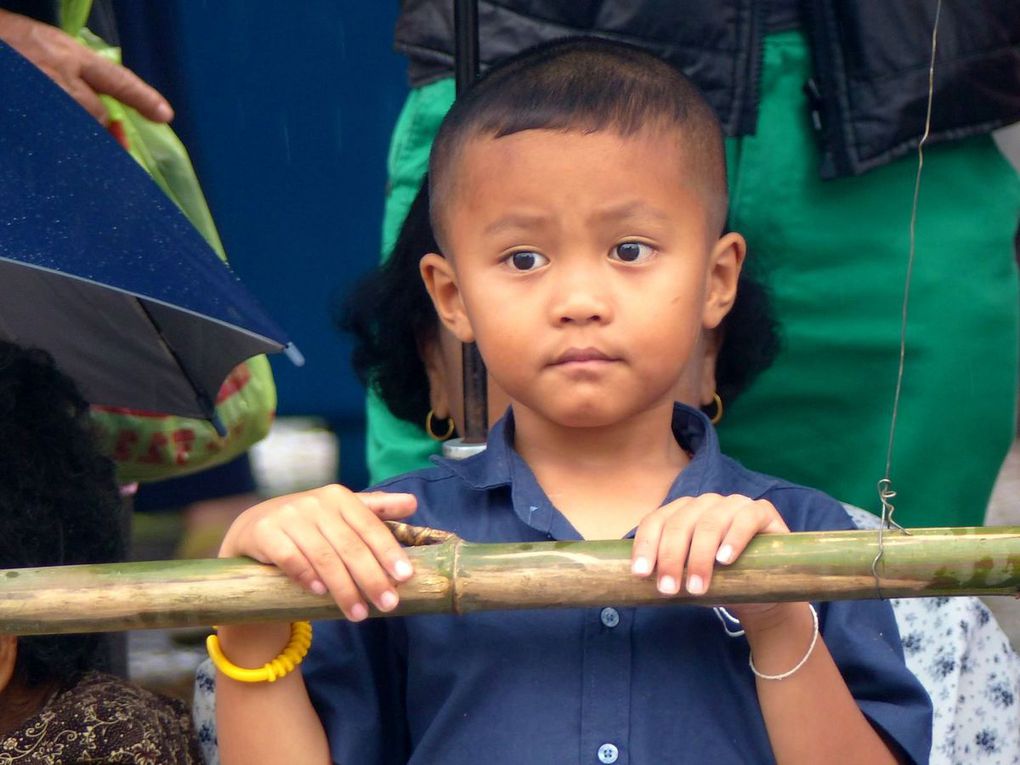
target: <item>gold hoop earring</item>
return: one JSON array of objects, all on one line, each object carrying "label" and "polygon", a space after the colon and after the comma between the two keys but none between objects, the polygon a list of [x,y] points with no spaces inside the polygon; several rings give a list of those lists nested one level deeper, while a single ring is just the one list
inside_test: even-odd
[{"label": "gold hoop earring", "polygon": [[715,407],[715,411],[710,418],[710,422],[714,425],[718,424],[722,420],[724,411],[723,402],[718,392],[713,392],[713,402]]},{"label": "gold hoop earring", "polygon": [[425,430],[431,439],[442,442],[448,439],[453,435],[455,428],[455,424],[451,416],[446,418],[448,427],[445,433],[440,435],[435,432],[433,428],[434,412],[431,408],[427,415],[425,423]]}]

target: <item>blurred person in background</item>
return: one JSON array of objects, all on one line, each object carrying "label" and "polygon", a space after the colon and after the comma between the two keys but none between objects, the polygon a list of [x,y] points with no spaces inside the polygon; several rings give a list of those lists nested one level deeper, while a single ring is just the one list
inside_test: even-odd
[{"label": "blurred person in background", "polygon": [[[123,559],[120,494],[112,462],[100,453],[84,399],[69,378],[58,370],[47,352],[0,341],[0,484],[0,565],[1,569],[115,562]],[[20,636],[0,635],[0,759],[6,763],[66,763],[89,762],[145,763],[160,762],[199,765],[202,761],[189,712],[182,702],[159,696],[102,671],[108,665],[101,634]]]}]

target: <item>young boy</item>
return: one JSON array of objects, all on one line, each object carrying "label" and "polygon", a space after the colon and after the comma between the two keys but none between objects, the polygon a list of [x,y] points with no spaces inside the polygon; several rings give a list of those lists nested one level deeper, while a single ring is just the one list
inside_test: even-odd
[{"label": "young boy", "polygon": [[[492,431],[485,453],[386,482],[379,492],[356,495],[336,486],[264,503],[246,512],[229,531],[220,552],[275,563],[314,592],[330,592],[352,622],[367,617],[366,599],[385,612],[398,603],[394,583],[410,577],[410,563],[378,518],[406,518],[481,542],[634,536],[633,574],[655,577],[662,595],[707,593],[714,565],[733,562],[756,533],[852,527],[840,505],[823,495],[745,470],[721,455],[709,421],[673,399],[696,400],[692,370],[705,330],[717,326],[732,304],[745,247],[740,235],[722,232],[727,196],[721,135],[710,109],[684,76],[646,52],[604,41],[573,40],[538,49],[495,70],[463,97],[445,119],[430,164],[433,225],[444,254],[423,257],[421,271],[439,316],[461,341],[478,341],[490,374],[511,399],[510,412]],[[219,677],[217,705],[221,754],[225,763],[292,762],[386,763],[843,762],[925,762],[930,744],[931,704],[903,663],[897,630],[887,603],[826,604],[784,603],[733,607],[746,635],[729,637],[711,609],[686,606],[445,615],[319,625],[306,665],[273,684],[246,684]],[[223,628],[221,648],[234,664],[258,667],[276,656],[287,641],[286,624]]]}]

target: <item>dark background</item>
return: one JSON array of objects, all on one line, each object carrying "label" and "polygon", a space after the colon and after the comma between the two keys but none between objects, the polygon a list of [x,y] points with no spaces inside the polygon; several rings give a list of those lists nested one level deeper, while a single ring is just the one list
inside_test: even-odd
[{"label": "dark background", "polygon": [[295,368],[282,356],[271,358],[278,389],[280,415],[315,415],[325,418],[341,439],[341,482],[356,488],[368,480],[364,462],[364,392],[349,369],[350,342],[333,329],[330,309],[349,291],[357,277],[378,261],[388,139],[406,93],[404,60],[392,51],[392,32],[399,6],[395,0],[301,0],[285,3],[262,0],[115,0],[114,7],[125,63],[167,96],[177,111],[172,125],[188,148],[234,270],[307,357],[304,368]]}]

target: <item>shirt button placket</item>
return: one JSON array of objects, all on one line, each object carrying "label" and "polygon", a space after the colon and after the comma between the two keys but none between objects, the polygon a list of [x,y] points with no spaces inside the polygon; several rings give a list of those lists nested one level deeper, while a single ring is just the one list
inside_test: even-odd
[{"label": "shirt button placket", "polygon": [[632,692],[631,683],[633,610],[607,606],[588,610],[586,614],[583,640],[581,718],[580,739],[584,760],[593,764],[627,765],[631,758],[627,751],[632,717]]}]

